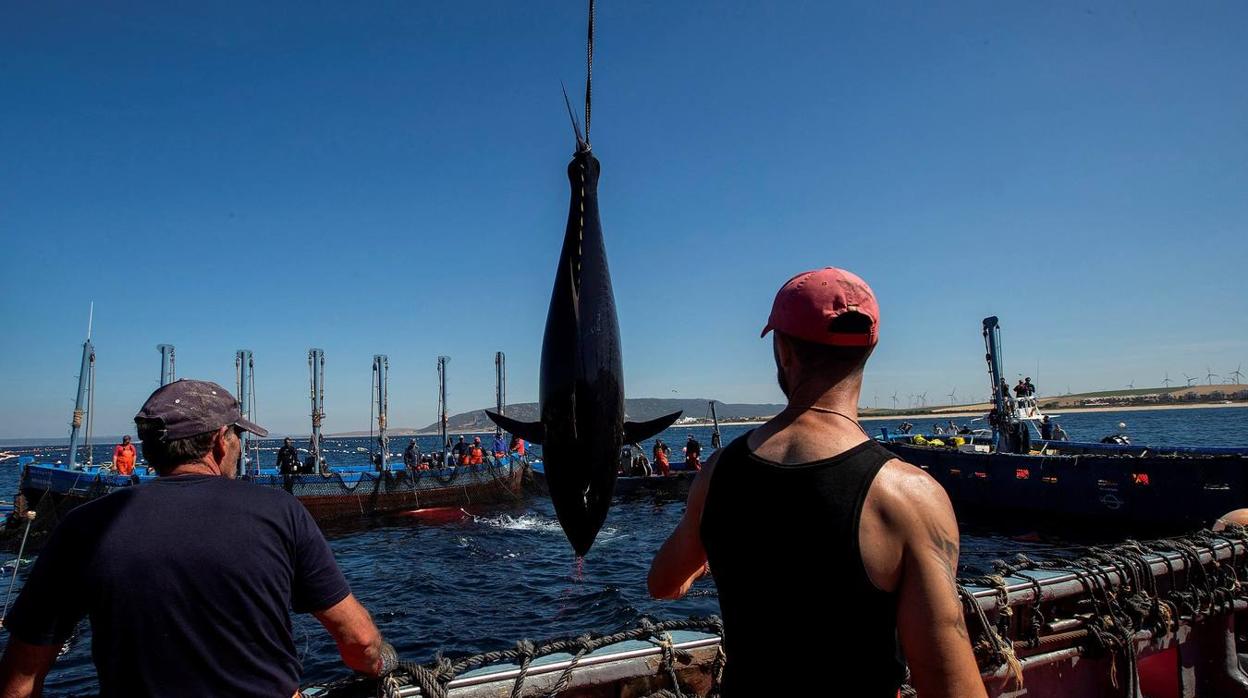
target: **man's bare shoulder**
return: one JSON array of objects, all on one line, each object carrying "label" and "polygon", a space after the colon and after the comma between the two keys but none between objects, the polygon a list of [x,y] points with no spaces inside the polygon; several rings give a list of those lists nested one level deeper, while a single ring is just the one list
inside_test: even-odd
[{"label": "man's bare shoulder", "polygon": [[900,527],[928,516],[952,514],[952,507],[946,491],[934,478],[925,471],[900,459],[892,459],[882,467],[872,485],[870,496],[873,507],[887,525]]}]

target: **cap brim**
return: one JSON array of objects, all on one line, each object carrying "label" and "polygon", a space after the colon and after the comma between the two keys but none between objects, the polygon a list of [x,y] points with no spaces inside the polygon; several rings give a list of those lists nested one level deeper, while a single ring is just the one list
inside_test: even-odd
[{"label": "cap brim", "polygon": [[268,430],[250,421],[240,417],[233,425],[261,437],[267,437],[269,433]]}]

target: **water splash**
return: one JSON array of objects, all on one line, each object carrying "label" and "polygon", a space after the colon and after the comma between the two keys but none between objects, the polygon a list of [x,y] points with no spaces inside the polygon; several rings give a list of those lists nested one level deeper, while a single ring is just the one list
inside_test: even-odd
[{"label": "water splash", "polygon": [[474,517],[474,522],[489,527],[508,530],[558,534],[562,532],[557,520],[531,513],[527,513],[516,517],[506,514],[491,516]]}]

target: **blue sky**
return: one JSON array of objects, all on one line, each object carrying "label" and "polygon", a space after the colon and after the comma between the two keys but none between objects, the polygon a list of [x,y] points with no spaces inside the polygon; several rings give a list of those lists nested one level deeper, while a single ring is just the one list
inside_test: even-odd
[{"label": "blue sky", "polygon": [[[620,317],[629,395],[778,401],[769,342],[757,338],[776,288],[794,272],[830,264],[851,268],[870,280],[883,306],[882,343],[868,368],[864,404],[927,390],[929,402],[987,394],[979,321],[991,313],[1002,317],[1008,374],[1037,374],[1042,393],[1153,384],[1248,363],[1248,52],[1245,3],[719,3],[600,2],[592,138],[603,167],[601,205]],[[45,3],[5,3],[0,28],[0,239],[0,438],[66,434],[89,301],[96,301],[97,431],[119,434],[158,379],[157,342],[176,344],[179,375],[233,383],[233,350],[255,351],[259,420],[279,431],[307,430],[307,348],[321,346],[327,353],[327,430],[366,429],[371,355],[390,355],[392,425],[433,422],[437,354],[450,355],[450,408],[459,412],[493,402],[493,352],[508,352],[511,401],[535,400],[542,327],[567,207],[566,163],[574,148],[559,82],[580,102],[584,75],[584,6],[580,3]]]}]

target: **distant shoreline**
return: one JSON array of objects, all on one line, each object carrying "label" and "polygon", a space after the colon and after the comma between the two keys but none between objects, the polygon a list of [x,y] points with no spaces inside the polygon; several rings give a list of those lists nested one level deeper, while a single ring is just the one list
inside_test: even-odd
[{"label": "distant shoreline", "polygon": [[[1160,411],[1169,410],[1189,410],[1227,408],[1248,408],[1248,402],[1232,402],[1228,403],[1211,403],[1057,408],[1044,412],[1055,416],[1080,413]],[[938,421],[949,418],[981,417],[986,414],[986,409],[916,413],[909,413],[881,415],[859,415],[859,421],[903,420],[921,420],[932,419]],[[53,447],[66,446],[64,437],[33,437],[28,439],[18,438],[0,439],[0,452],[16,447],[47,446]],[[720,426],[756,426],[766,423],[765,419],[750,420],[726,420],[720,422]],[[409,430],[390,431],[391,438],[422,436],[438,436],[437,432],[416,432]],[[325,438],[358,438],[371,436],[366,431],[325,434]],[[448,430],[448,436],[471,435],[483,435],[493,433],[492,429],[479,430]],[[708,421],[674,425],[670,428],[707,428],[713,424]],[[98,437],[94,438],[97,444],[115,440],[110,437]],[[289,437],[296,440],[310,438],[307,434],[300,435],[290,434]],[[284,437],[274,434],[268,440],[276,440]]]}]

